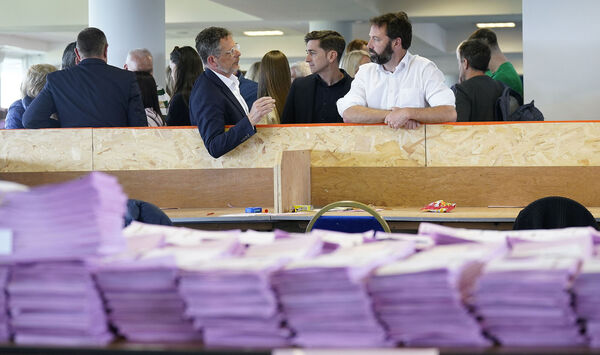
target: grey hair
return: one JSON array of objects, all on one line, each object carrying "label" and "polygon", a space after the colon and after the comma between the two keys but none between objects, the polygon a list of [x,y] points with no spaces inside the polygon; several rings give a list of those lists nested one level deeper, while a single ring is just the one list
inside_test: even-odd
[{"label": "grey hair", "polygon": [[202,61],[205,66],[207,65],[207,60],[209,56],[220,56],[220,40],[229,36],[231,36],[231,32],[225,28],[217,27],[210,27],[201,31],[196,37],[195,41],[196,45],[196,49],[199,54]]}]

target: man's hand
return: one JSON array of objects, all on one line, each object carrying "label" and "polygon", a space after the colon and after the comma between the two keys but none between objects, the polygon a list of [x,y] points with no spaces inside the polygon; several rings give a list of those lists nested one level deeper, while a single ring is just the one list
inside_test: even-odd
[{"label": "man's hand", "polygon": [[405,129],[409,129],[410,130],[418,128],[421,124],[417,121],[410,119],[409,119],[404,126]]},{"label": "man's hand", "polygon": [[248,117],[252,126],[256,125],[261,119],[265,115],[269,113],[274,109],[275,105],[275,99],[270,97],[266,96],[257,99],[253,104],[251,109],[248,115]]},{"label": "man's hand", "polygon": [[[409,121],[413,121],[409,117],[409,109],[403,108],[393,107],[391,112],[388,113],[385,118],[384,121],[389,127],[394,129],[403,128],[407,128],[406,126]],[[410,123],[412,128],[413,123]]]}]

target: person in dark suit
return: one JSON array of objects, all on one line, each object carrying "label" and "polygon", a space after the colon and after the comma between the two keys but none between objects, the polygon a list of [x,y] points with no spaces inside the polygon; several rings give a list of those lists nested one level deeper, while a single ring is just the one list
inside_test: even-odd
[{"label": "person in dark suit", "polygon": [[[255,132],[254,126],[260,121],[262,117],[272,111],[276,101],[270,97],[263,97],[256,99],[250,110],[240,92],[238,79],[234,74],[239,68],[240,47],[234,41],[230,31],[224,28],[216,27],[210,27],[201,31],[196,38],[196,48],[204,64],[205,70],[198,78],[195,83],[190,97],[190,119],[192,124],[198,126],[199,132],[210,155],[217,158],[230,151],[251,137]],[[229,130],[225,131],[225,125],[234,125]]]},{"label": "person in dark suit", "polygon": [[342,123],[343,119],[338,112],[336,104],[337,100],[345,95],[350,90],[352,79],[344,70],[339,68],[339,63],[345,47],[345,40],[338,32],[327,30],[321,31],[312,31],[305,36],[306,50],[307,54],[306,61],[309,65],[312,74],[308,76],[294,80],[289,91],[281,119],[281,123],[285,124],[296,123]]},{"label": "person in dark suit", "polygon": [[[83,30],[78,34],[75,51],[79,64],[72,68],[55,72],[48,75],[45,87],[27,109],[23,117],[23,123],[26,128],[74,127],[107,127],[148,126],[138,84],[134,73],[107,64],[107,49],[108,45],[104,33],[99,29],[90,27]],[[58,121],[48,118],[54,114],[58,114]]]}]

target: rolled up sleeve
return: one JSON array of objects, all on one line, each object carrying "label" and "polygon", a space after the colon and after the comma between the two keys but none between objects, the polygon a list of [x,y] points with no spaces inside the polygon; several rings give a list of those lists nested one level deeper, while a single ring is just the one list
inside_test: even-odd
[{"label": "rolled up sleeve", "polygon": [[443,74],[433,63],[429,63],[426,67],[423,73],[425,88],[425,95],[427,103],[432,107],[441,106],[455,106],[455,96],[453,92],[444,82],[444,78]]},{"label": "rolled up sleeve", "polygon": [[351,87],[348,93],[337,101],[337,107],[339,115],[343,118],[344,111],[353,106],[367,106],[366,95],[366,88],[365,81],[366,77],[363,75],[359,75],[362,73],[359,71],[352,82]]}]

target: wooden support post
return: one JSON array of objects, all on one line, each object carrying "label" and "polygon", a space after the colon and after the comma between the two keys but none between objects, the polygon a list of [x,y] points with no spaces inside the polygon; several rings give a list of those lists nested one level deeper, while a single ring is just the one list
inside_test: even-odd
[{"label": "wooden support post", "polygon": [[275,210],[277,213],[290,212],[293,205],[304,204],[311,204],[311,190],[310,173],[311,169],[310,162],[310,150],[300,150],[298,151],[283,151],[278,162],[274,168],[274,198]]}]

